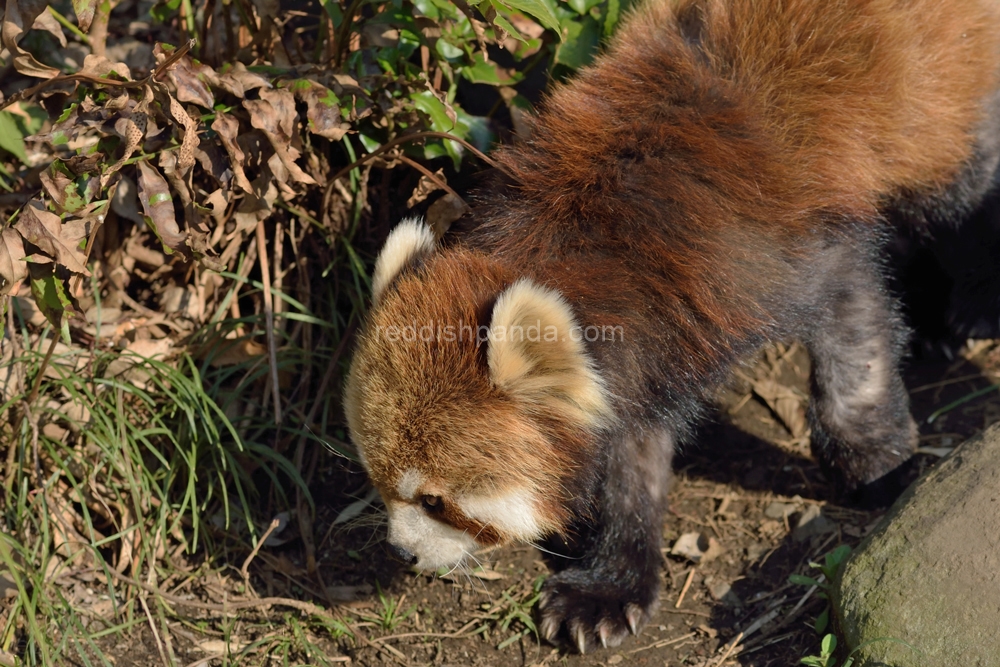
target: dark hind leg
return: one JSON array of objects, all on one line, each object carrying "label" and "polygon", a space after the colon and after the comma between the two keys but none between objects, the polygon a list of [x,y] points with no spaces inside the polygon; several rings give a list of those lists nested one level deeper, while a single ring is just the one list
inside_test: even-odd
[{"label": "dark hind leg", "polygon": [[840,492],[851,494],[853,501],[868,505],[885,504],[901,492],[900,466],[909,459],[915,446],[917,430],[909,411],[908,397],[900,374],[899,363],[907,335],[894,301],[888,294],[870,242],[857,244],[844,242],[828,248],[820,261],[817,310],[806,341],[813,363],[813,398],[810,410],[813,452]]}]

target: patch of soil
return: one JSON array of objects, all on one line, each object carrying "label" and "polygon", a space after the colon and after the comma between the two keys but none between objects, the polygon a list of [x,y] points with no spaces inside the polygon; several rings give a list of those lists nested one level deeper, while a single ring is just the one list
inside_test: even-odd
[{"label": "patch of soil", "polygon": [[[829,485],[810,456],[801,418],[807,401],[809,365],[801,346],[774,347],[740,371],[719,395],[717,415],[676,458],[669,510],[663,517],[663,577],[659,610],[648,627],[619,647],[581,656],[569,649],[538,642],[532,628],[538,586],[548,572],[539,552],[531,547],[506,548],[480,557],[486,567],[479,573],[451,573],[443,577],[410,571],[390,558],[384,545],[383,515],[364,501],[369,488],[362,470],[344,459],[329,457],[316,476],[318,576],[310,578],[293,520],[275,545],[260,550],[250,570],[257,595],[308,599],[328,610],[356,639],[329,631],[330,624],[307,624],[299,612],[274,606],[250,610],[221,624],[216,613],[211,622],[168,620],[173,646],[179,664],[222,665],[224,650],[259,645],[249,657],[225,664],[270,664],[270,655],[282,654],[298,662],[372,666],[490,667],[652,665],[774,667],[797,664],[802,656],[819,653],[819,637],[812,625],[826,603],[814,591],[788,581],[791,573],[818,575],[809,565],[840,544],[856,545],[883,514],[835,504]],[[958,444],[1000,418],[1000,392],[974,393],[1000,380],[1000,342],[972,341],[958,358],[926,355],[908,361],[905,376],[922,437],[914,477]],[[148,623],[139,623],[130,635],[104,637],[97,646],[119,666],[164,664]],[[247,597],[239,572],[243,554],[226,570],[190,580],[187,593],[213,604]],[[696,533],[702,547],[716,541],[722,552],[698,565],[670,551],[681,536]],[[347,523],[334,523],[352,503],[362,511]],[[311,654],[300,647],[307,640]]]},{"label": "patch of soil", "polygon": [[[644,630],[618,648],[581,656],[564,648],[537,642],[530,629],[514,615],[505,626],[500,623],[532,599],[533,587],[547,571],[536,549],[526,547],[501,550],[490,555],[486,578],[452,575],[446,579],[405,571],[389,560],[383,544],[383,529],[364,527],[338,533],[322,556],[327,579],[343,585],[376,585],[410,615],[391,628],[376,619],[385,609],[377,594],[346,604],[368,641],[364,645],[342,646],[343,655],[359,665],[577,665],[677,665],[762,667],[797,664],[801,656],[818,653],[819,636],[811,626],[826,602],[805,587],[788,583],[790,573],[819,574],[807,566],[840,544],[856,545],[883,514],[835,504],[827,481],[809,455],[807,436],[794,437],[795,409],[773,410],[753,390],[754,383],[768,378],[800,397],[803,410],[808,392],[808,358],[799,346],[778,346],[741,372],[719,396],[717,416],[677,458],[669,508],[663,519],[663,580],[659,612]],[[1000,366],[1000,345],[986,341],[973,343],[953,362],[941,355],[910,359],[905,374],[922,437],[914,477],[953,447],[1000,418],[1000,393],[993,392],[961,404],[927,422],[933,412],[996,382]],[[697,564],[670,554],[670,547],[687,532],[718,542],[723,551],[717,558]],[[334,515],[346,502],[330,498]]]}]

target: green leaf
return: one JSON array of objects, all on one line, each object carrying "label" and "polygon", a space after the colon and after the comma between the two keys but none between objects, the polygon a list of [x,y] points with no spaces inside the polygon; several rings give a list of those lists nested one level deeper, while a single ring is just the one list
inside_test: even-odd
[{"label": "green leaf", "polygon": [[497,86],[512,85],[520,81],[523,77],[522,73],[516,72],[511,75],[506,72],[501,71],[497,64],[487,60],[482,52],[477,51],[473,57],[473,65],[459,68],[460,74],[469,82]]},{"label": "green leaf", "polygon": [[578,69],[590,63],[595,55],[600,41],[601,33],[601,28],[595,19],[588,15],[579,20],[566,21],[562,30],[563,41],[556,50],[555,62],[574,69]]},{"label": "green leaf", "polygon": [[601,4],[602,0],[566,0],[567,4],[579,14],[584,15],[586,14],[594,7]]},{"label": "green leaf", "polygon": [[830,609],[828,605],[817,618],[814,625],[816,633],[822,635],[828,626],[829,622],[829,615]]},{"label": "green leaf", "polygon": [[321,4],[329,17],[333,22],[334,27],[338,27],[339,28],[343,21],[343,13],[339,3],[334,0],[321,0]]},{"label": "green leaf", "polygon": [[835,650],[837,645],[837,639],[835,635],[831,634],[826,634],[821,641],[821,655],[824,657],[831,656]]},{"label": "green leaf", "polygon": [[27,163],[27,158],[23,139],[24,135],[10,112],[4,111],[0,113],[0,147],[13,155],[23,163]]},{"label": "green leaf", "polygon": [[29,269],[31,289],[36,304],[55,329],[60,331],[63,342],[67,345],[71,344],[68,321],[67,311],[72,309],[72,304],[64,284],[55,274],[55,265],[51,263],[29,263]]},{"label": "green leaf", "polygon": [[435,43],[435,50],[439,56],[447,60],[457,60],[462,58],[466,53],[460,48],[450,43],[443,38],[439,38]]},{"label": "green leaf", "polygon": [[358,138],[367,152],[371,153],[378,149],[382,145],[378,140],[363,133],[358,133]]},{"label": "green leaf", "polygon": [[603,30],[603,36],[608,37],[612,34],[619,20],[621,11],[621,4],[620,0],[608,0],[605,16]]},{"label": "green leaf", "polygon": [[522,12],[537,20],[543,26],[560,34],[560,26],[556,11],[555,2],[552,0],[501,0],[494,0],[494,5],[499,10],[502,6]]},{"label": "green leaf", "polygon": [[415,107],[427,115],[430,119],[432,129],[441,132],[454,132],[456,129],[456,121],[451,118],[447,112],[445,104],[432,93],[427,90],[411,93],[410,98],[413,102]]},{"label": "green leaf", "polygon": [[819,587],[822,585],[816,579],[800,574],[791,574],[789,577],[789,582],[794,584],[806,586],[815,586]]},{"label": "green leaf", "polygon": [[851,551],[851,546],[844,544],[842,544],[825,556],[825,560],[827,567],[835,567],[840,565],[847,557]]},{"label": "green leaf", "polygon": [[513,38],[521,42],[526,44],[527,40],[520,33],[498,10],[492,20],[493,24],[509,34]]},{"label": "green leaf", "polygon": [[84,33],[88,32],[93,19],[98,2],[98,0],[72,0],[72,4],[77,17],[78,26]]}]

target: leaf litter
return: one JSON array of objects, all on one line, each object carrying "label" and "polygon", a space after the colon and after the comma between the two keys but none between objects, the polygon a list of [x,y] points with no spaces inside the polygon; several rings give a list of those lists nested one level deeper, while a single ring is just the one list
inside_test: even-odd
[{"label": "leaf litter", "polygon": [[[664,525],[665,575],[660,614],[632,645],[599,656],[573,656],[537,644],[532,613],[545,567],[528,547],[481,555],[483,567],[443,579],[403,571],[384,556],[378,503],[356,465],[326,453],[350,454],[338,409],[340,367],[363,308],[366,272],[390,222],[415,206],[441,234],[468,210],[460,164],[494,138],[498,122],[466,111],[458,81],[495,89],[494,105],[517,126],[530,104],[518,88],[528,58],[586,52],[562,47],[572,21],[612,21],[610,3],[418,3],[399,13],[387,2],[364,10],[327,2],[306,11],[294,3],[207,2],[193,15],[184,13],[195,3],[164,3],[142,17],[138,3],[74,0],[69,19],[38,0],[8,0],[1,33],[14,72],[0,86],[18,140],[0,147],[0,185],[19,197],[0,200],[4,222],[0,235],[0,382],[7,415],[0,438],[5,445],[3,530],[43,549],[0,560],[0,585],[33,572],[43,576],[30,585],[53,590],[86,615],[67,636],[109,631],[130,612],[145,620],[123,638],[94,645],[114,657],[142,650],[146,664],[193,656],[253,662],[272,651],[286,650],[304,661],[368,664],[501,664],[616,664],[625,661],[714,665],[725,644],[754,627],[755,637],[731,650],[745,664],[788,664],[814,641],[811,634],[775,632],[796,601],[786,579],[838,539],[858,540],[876,517],[821,501],[825,482],[804,455],[808,444],[801,349],[770,349],[723,404],[764,457],[711,454],[732,432],[708,433],[705,453],[683,457]],[[6,605],[0,614],[6,644],[48,647],[23,613]],[[971,421],[999,419],[986,402],[935,421],[934,443]],[[19,513],[18,488],[45,505],[53,529],[46,543]],[[282,536],[260,541],[268,520],[281,515]],[[246,580],[205,544],[225,545],[229,565],[253,574]],[[771,519],[765,510],[776,501],[794,508]],[[420,130],[448,131],[456,141],[414,134]],[[224,636],[239,604],[241,631]],[[517,66],[498,65],[500,48],[509,50]],[[127,50],[117,48],[138,38],[148,51]],[[275,407],[289,415],[275,426]],[[56,636],[68,630],[49,618]]]}]

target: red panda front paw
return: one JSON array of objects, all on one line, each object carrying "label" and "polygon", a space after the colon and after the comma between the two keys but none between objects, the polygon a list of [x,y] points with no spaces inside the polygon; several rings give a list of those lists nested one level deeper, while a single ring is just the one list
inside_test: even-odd
[{"label": "red panda front paw", "polygon": [[568,637],[581,654],[599,646],[617,647],[629,634],[637,634],[651,619],[658,601],[658,580],[635,586],[627,586],[620,583],[596,578],[593,572],[569,569],[552,576],[544,583],[540,605],[540,632],[546,640],[556,643],[559,636]]}]

